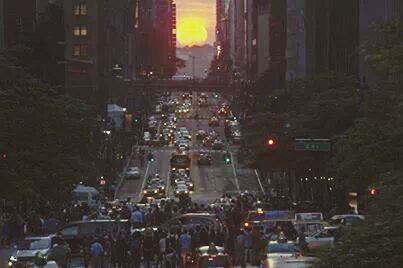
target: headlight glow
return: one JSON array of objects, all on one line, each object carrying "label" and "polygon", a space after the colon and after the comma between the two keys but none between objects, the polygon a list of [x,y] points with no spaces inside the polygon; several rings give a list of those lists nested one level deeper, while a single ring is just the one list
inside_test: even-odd
[{"label": "headlight glow", "polygon": [[144,193],[145,194],[148,192],[145,190]]},{"label": "headlight glow", "polygon": [[154,190],[154,193],[158,193],[158,190]]}]

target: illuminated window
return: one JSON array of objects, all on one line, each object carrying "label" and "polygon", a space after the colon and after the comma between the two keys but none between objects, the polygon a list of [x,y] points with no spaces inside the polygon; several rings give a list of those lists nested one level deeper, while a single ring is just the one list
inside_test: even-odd
[{"label": "illuminated window", "polygon": [[80,53],[81,53],[80,49],[80,45],[74,45],[73,48],[73,56],[77,57],[81,55]]},{"label": "illuminated window", "polygon": [[86,45],[74,45],[73,48],[73,56],[76,57],[83,57],[89,55],[87,54],[88,52],[88,46]]},{"label": "illuminated window", "polygon": [[87,36],[87,26],[83,25],[76,25],[75,27],[74,25],[73,32],[74,36]]},{"label": "illuminated window", "polygon": [[74,6],[74,14],[80,16],[80,15],[84,16],[82,15],[87,15],[87,4],[85,3],[79,3]]}]

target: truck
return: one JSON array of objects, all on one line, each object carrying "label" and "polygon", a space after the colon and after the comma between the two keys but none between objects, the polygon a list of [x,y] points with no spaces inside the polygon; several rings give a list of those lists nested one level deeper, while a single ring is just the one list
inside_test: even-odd
[{"label": "truck", "polygon": [[191,158],[186,154],[173,154],[170,160],[171,170],[172,171],[183,169],[190,173],[191,162]]}]

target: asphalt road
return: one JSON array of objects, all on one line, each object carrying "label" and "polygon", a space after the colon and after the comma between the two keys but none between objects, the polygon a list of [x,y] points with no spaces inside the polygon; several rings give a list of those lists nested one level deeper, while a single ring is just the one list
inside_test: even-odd
[{"label": "asphalt road", "polygon": [[[193,102],[191,115],[185,118],[178,118],[177,127],[186,127],[192,135],[192,139],[190,153],[192,160],[191,175],[195,185],[195,191],[191,196],[192,200],[203,203],[211,202],[220,197],[227,192],[245,191],[256,192],[260,191],[260,187],[255,172],[251,169],[242,166],[237,162],[238,147],[226,143],[224,150],[210,150],[212,154],[213,160],[211,166],[198,166],[197,159],[201,146],[197,141],[195,136],[198,130],[202,129],[208,131],[212,129],[208,124],[209,119],[212,117],[212,113],[222,101],[209,96],[210,105],[205,108],[199,108],[196,104],[196,93],[193,93]],[[117,195],[118,199],[125,199],[128,197],[138,201],[142,198],[142,193],[145,180],[148,176],[158,172],[162,178],[167,180],[167,193],[168,197],[173,197],[173,190],[169,185],[170,156],[176,150],[172,145],[159,147],[141,146],[144,150],[153,152],[156,162],[148,163],[141,167],[142,175],[140,180],[124,180]],[[212,128],[225,142],[223,122],[220,119],[220,126]],[[227,150],[231,153],[233,161],[230,165],[224,164],[223,155]],[[129,166],[139,166],[138,156],[134,153]],[[192,119],[196,111],[199,115],[199,120]],[[174,93],[174,95],[180,97],[180,92]]]}]

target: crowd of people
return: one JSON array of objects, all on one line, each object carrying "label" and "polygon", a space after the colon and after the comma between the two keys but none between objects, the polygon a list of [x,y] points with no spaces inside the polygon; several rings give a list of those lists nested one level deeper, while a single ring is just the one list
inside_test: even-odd
[{"label": "crowd of people", "polygon": [[[99,230],[94,230],[93,236],[83,237],[83,254],[86,267],[102,268],[107,267],[140,267],[141,263],[144,267],[177,267],[185,265],[190,257],[194,255],[196,249],[202,246],[210,246],[213,253],[217,247],[225,248],[225,252],[231,256],[235,265],[244,266],[248,264],[258,265],[265,256],[268,241],[274,239],[287,239],[287,231],[278,227],[274,229],[241,228],[244,219],[248,211],[254,209],[259,199],[251,194],[244,194],[236,197],[225,195],[212,204],[206,205],[190,202],[185,204],[171,200],[163,200],[158,204],[144,205],[122,202],[117,212],[104,207],[96,211],[84,206],[80,207],[74,206],[63,209],[57,216],[54,212],[38,213],[32,211],[27,215],[21,216],[17,210],[8,208],[6,213],[2,213],[1,220],[2,235],[1,239],[2,245],[9,245],[29,234],[47,234],[55,232],[66,223],[76,220],[87,220],[99,218],[112,218],[129,219],[132,228],[125,230],[115,230],[110,233],[103,233]],[[218,219],[216,224],[173,227],[166,227],[163,223],[172,218],[187,213],[195,213],[198,212],[208,212],[216,215]]]}]

